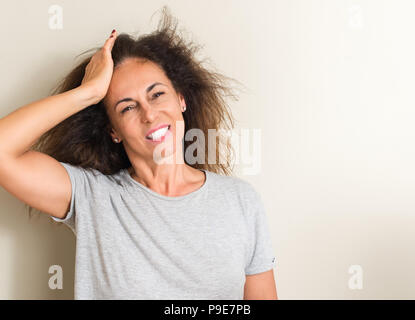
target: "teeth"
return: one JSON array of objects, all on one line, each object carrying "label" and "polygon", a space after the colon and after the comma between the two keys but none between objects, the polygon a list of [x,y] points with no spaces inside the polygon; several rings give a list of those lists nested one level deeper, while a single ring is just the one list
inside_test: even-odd
[{"label": "teeth", "polygon": [[150,139],[154,140],[158,140],[165,135],[166,131],[167,132],[169,128],[169,126],[162,128],[154,132],[148,136]]}]

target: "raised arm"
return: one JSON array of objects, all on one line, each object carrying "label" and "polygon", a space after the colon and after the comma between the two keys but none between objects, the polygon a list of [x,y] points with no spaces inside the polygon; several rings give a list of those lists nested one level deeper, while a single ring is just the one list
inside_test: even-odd
[{"label": "raised arm", "polygon": [[113,70],[113,62],[111,56],[111,51],[116,37],[114,31],[114,36],[107,39],[104,45],[91,59],[85,70],[85,74],[80,86],[71,90],[39,100],[21,107],[0,119],[0,186],[25,203],[43,212],[62,219],[69,209],[71,194],[71,185],[69,177],[64,167],[55,159],[43,153],[28,149],[46,132],[67,118],[83,109],[100,101],[105,95],[108,89]]}]

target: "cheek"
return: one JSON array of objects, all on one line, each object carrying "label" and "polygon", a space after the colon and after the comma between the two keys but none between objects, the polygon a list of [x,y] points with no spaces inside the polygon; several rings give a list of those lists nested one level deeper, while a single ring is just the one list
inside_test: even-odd
[{"label": "cheek", "polygon": [[136,121],[126,121],[120,125],[120,131],[122,135],[130,140],[135,140],[140,139],[144,130],[144,129],[139,126]]}]

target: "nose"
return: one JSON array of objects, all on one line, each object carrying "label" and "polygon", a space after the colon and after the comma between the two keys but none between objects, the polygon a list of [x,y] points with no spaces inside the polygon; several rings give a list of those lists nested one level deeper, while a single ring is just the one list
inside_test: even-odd
[{"label": "nose", "polygon": [[143,122],[153,122],[156,118],[158,113],[157,109],[151,106],[150,104],[145,102],[141,106],[141,110],[142,112],[141,117]]}]

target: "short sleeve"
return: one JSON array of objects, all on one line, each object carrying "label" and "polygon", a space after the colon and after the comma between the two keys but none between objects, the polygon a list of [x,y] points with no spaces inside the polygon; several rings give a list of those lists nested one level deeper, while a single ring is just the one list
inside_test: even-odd
[{"label": "short sleeve", "polygon": [[250,189],[250,193],[248,196],[249,203],[247,203],[248,209],[248,224],[250,248],[247,263],[245,269],[245,274],[248,275],[260,273],[273,269],[276,264],[270,231],[264,206],[261,197],[251,185]]},{"label": "short sleeve", "polygon": [[69,176],[71,184],[71,197],[69,210],[64,218],[59,218],[51,216],[52,219],[58,222],[61,222],[69,226],[76,235],[76,218],[75,205],[75,201],[77,201],[77,194],[82,188],[85,183],[85,173],[83,168],[72,165],[64,162],[60,162],[66,170]]}]

